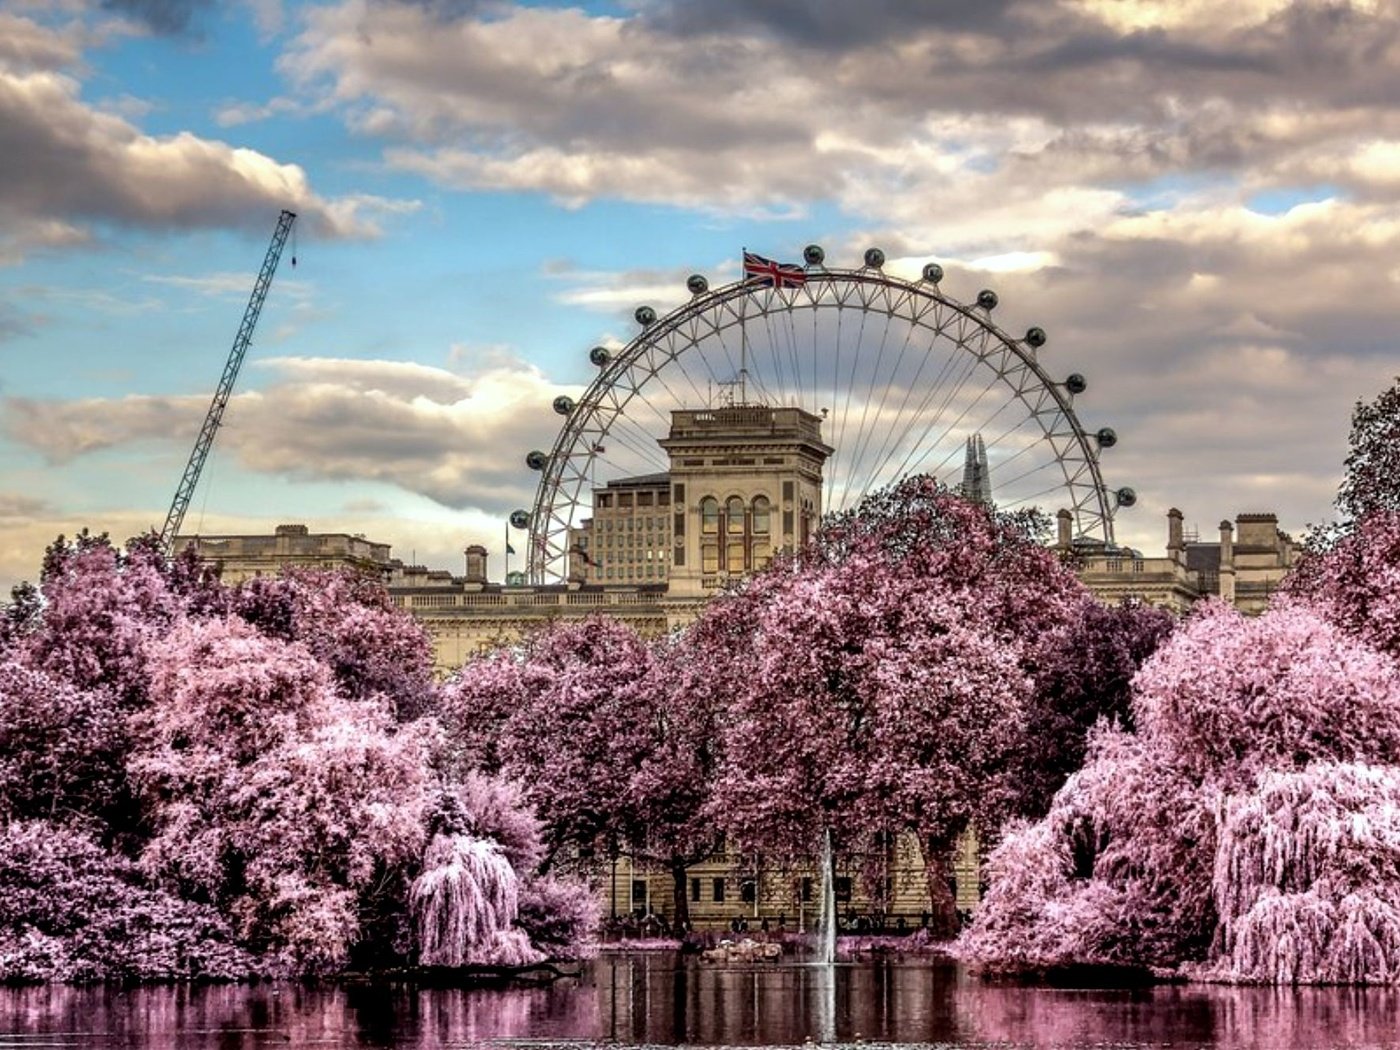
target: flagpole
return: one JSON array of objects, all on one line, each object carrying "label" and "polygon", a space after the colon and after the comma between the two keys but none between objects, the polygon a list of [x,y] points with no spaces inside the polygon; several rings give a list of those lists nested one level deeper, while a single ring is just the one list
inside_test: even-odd
[{"label": "flagpole", "polygon": [[[739,375],[740,385],[740,406],[746,405],[747,401],[747,338],[746,325],[747,303],[748,297],[746,296],[744,302],[743,309],[740,320],[741,336],[741,366]],[[748,249],[744,248],[741,250],[746,254]]]},{"label": "flagpole", "polygon": [[509,533],[509,520],[504,525],[505,535],[504,558],[505,562],[505,566],[503,574],[503,584],[509,584],[509,558],[510,554]]}]

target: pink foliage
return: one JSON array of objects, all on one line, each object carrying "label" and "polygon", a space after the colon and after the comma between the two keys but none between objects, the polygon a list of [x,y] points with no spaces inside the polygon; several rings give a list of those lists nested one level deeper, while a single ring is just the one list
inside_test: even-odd
[{"label": "pink foliage", "polygon": [[1284,605],[1259,618],[1248,618],[1217,602],[1194,614],[1191,622],[1146,666],[1136,680],[1135,714],[1140,731],[1202,777],[1231,782],[1265,768],[1299,767],[1320,759],[1348,760],[1361,755],[1390,763],[1400,758],[1400,679],[1393,661],[1343,633],[1306,606]]},{"label": "pink foliage", "polygon": [[1231,981],[1371,983],[1400,981],[1400,852],[1400,771],[1400,670],[1393,661],[1329,624],[1307,607],[1286,604],[1252,621],[1218,605],[1195,616],[1150,660],[1136,679],[1136,736],[1110,729],[1094,739],[1085,768],[1061,788],[1044,820],[1009,834],[987,863],[993,887],[958,951],[980,969],[1020,971],[1083,964],[1136,965]]},{"label": "pink foliage", "polygon": [[1303,772],[1267,772],[1251,794],[1222,800],[1213,889],[1221,920],[1216,954],[1198,975],[1234,981],[1371,984],[1400,982],[1400,768],[1359,764],[1316,763]]},{"label": "pink foliage", "polygon": [[8,661],[0,664],[0,814],[24,818],[66,819],[102,814],[119,798],[124,790],[125,722],[109,694],[102,690],[83,690],[46,673]]},{"label": "pink foliage", "polygon": [[496,843],[461,835],[436,837],[429,843],[423,859],[423,870],[411,886],[411,904],[417,924],[421,964],[433,966],[495,965],[514,966],[539,961],[541,954],[530,946],[528,936],[514,924],[519,911],[520,878]]},{"label": "pink foliage", "polygon": [[1330,548],[1308,551],[1284,583],[1284,591],[1312,605],[1327,619],[1393,657],[1400,658],[1400,509],[1378,509],[1355,522],[1350,530]]},{"label": "pink foliage", "polygon": [[109,852],[81,832],[46,822],[0,824],[0,981],[77,981],[107,979],[233,978],[255,973],[258,964],[233,943],[232,931],[216,910],[144,886],[137,870],[125,857]]},{"label": "pink foliage", "polygon": [[141,858],[146,870],[177,888],[220,903],[236,921],[240,937],[273,953],[288,970],[325,969],[342,964],[358,932],[358,903],[380,870],[410,863],[421,849],[427,787],[426,742],[415,726],[397,730],[384,707],[341,698],[331,687],[328,674],[301,645],[269,640],[238,620],[197,623],[181,629],[152,651],[151,710],[138,720],[137,747],[129,768],[151,812],[153,831]]},{"label": "pink foliage", "polygon": [[575,959],[591,955],[596,949],[596,933],[602,917],[601,903],[598,894],[581,879],[537,875],[528,879],[521,887],[517,923],[528,936],[531,944],[552,958]]},{"label": "pink foliage", "polygon": [[393,606],[383,585],[351,570],[291,570],[276,578],[257,577],[243,582],[234,593],[233,605],[238,614],[274,637],[302,642],[313,655],[328,667],[344,694],[355,699],[381,698],[389,703],[399,719],[413,719],[431,706],[433,688],[433,647],[427,630],[412,615]]},{"label": "pink foliage", "polygon": [[43,582],[44,605],[37,628],[24,640],[25,656],[34,664],[82,689],[106,688],[125,706],[140,705],[144,696],[147,642],[167,632],[184,617],[183,602],[171,592],[158,564],[143,553],[128,560],[107,542],[90,541],[71,550],[51,551],[51,566]]},{"label": "pink foliage", "polygon": [[552,855],[569,848],[610,849],[627,840],[630,829],[626,798],[630,781],[644,748],[645,722],[637,717],[650,672],[651,653],[633,629],[614,620],[599,616],[576,623],[556,623],[529,638],[519,658],[499,654],[465,665],[443,699],[444,719],[465,760],[479,759],[486,769],[521,783],[531,805],[544,820],[546,845]]},{"label": "pink foliage", "polygon": [[[727,701],[722,721],[725,760],[712,804],[738,846],[788,856],[808,856],[825,828],[832,828],[847,850],[872,833],[907,829],[934,846],[932,861],[942,863],[957,836],[972,822],[995,829],[1008,802],[1008,759],[1016,745],[1031,684],[1019,664],[1027,641],[1068,617],[1080,598],[1078,586],[1048,553],[984,511],[920,482],[912,483],[873,519],[841,518],[811,554],[781,563],[710,606],[690,634],[695,665],[704,669]],[[936,874],[929,889],[944,885]]]}]

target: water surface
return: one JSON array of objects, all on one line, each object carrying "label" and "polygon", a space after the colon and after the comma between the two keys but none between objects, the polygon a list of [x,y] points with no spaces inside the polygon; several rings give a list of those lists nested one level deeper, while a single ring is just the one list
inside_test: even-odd
[{"label": "water surface", "polygon": [[1144,989],[1073,989],[983,983],[946,962],[884,961],[827,968],[801,965],[723,966],[658,953],[604,957],[585,966],[582,978],[535,987],[432,989],[390,985],[338,986],[263,985],[190,988],[0,988],[0,1047],[238,1048],[269,1047],[511,1047],[567,1044],[580,1050],[607,1044],[726,1046],[800,1046],[805,1042],[921,1044],[952,1048],[1058,1047],[1079,1050],[1170,1048],[1375,1048],[1400,1046],[1400,992],[1381,989],[1281,989],[1168,986]]}]

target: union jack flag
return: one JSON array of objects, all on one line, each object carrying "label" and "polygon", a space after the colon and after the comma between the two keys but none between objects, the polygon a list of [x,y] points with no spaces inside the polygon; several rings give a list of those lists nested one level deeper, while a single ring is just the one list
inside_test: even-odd
[{"label": "union jack flag", "polygon": [[777,262],[744,250],[743,255],[743,277],[762,287],[797,287],[805,284],[808,275],[801,266]]}]

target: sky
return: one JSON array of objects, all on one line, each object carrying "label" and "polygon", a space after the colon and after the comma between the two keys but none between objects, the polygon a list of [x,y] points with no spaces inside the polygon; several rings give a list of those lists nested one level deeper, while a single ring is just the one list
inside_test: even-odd
[{"label": "sky", "polygon": [[1005,329],[1046,328],[1045,369],[1086,374],[1091,388],[1075,405],[1086,426],[1113,425],[1121,440],[1103,455],[1106,483],[1136,488],[1139,505],[1118,515],[1118,539],[1159,554],[1171,506],[1204,534],[1239,512],[1275,511],[1292,532],[1330,515],[1354,402],[1377,395],[1400,373],[1400,3],[1257,0],[607,0],[575,6],[483,0],[361,0],[308,4],[269,0],[2,0],[0,33],[0,587],[35,576],[45,544],[84,526],[122,538],[162,524],[282,207],[299,217],[184,531],[258,533],[288,521],[388,542],[402,559],[460,571],[463,546],[481,542],[499,556],[506,515],[535,498],[525,451],[551,447],[560,422],[550,402],[591,382],[590,346],[627,343],[641,302],[665,311],[687,300],[686,275],[733,280],[742,246],[788,261],[818,242],[833,265],[858,266],[866,247],[881,247],[890,273],[914,278],[928,260],[945,266],[944,291],[965,301],[991,286]]}]

